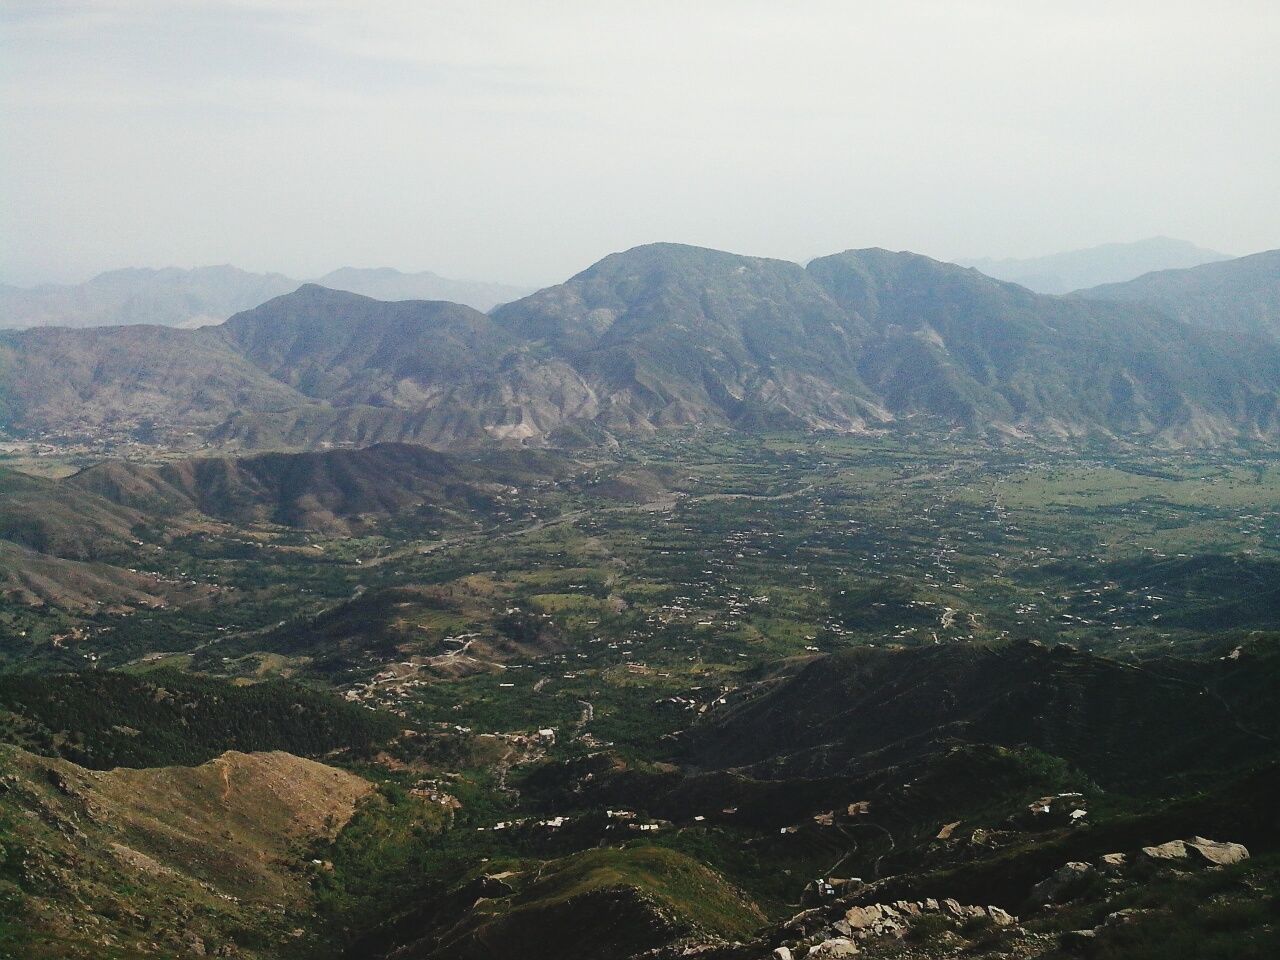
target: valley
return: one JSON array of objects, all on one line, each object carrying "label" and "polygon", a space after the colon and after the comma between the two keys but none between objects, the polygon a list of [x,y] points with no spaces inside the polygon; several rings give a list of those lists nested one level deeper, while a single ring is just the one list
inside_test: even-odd
[{"label": "valley", "polygon": [[1275,2],[1187,3],[307,3],[290,0],[2,2],[0,270],[0,960],[1275,960],[1280,954],[1280,128],[1280,19]]},{"label": "valley", "polygon": [[[189,767],[281,749],[350,772],[367,792],[327,834],[291,840],[279,863],[296,879],[278,917],[214,911],[198,933],[203,950],[243,956],[667,956],[698,942],[715,957],[764,957],[776,942],[806,944],[796,912],[822,904],[977,902],[1025,919],[1007,926],[944,910],[856,940],[872,955],[945,955],[950,949],[1056,956],[1081,904],[1127,898],[1140,873],[1045,912],[1024,902],[1030,888],[1063,864],[1197,835],[1246,844],[1255,857],[1230,869],[1246,890],[1269,889],[1277,754],[1275,570],[1280,561],[1280,457],[1267,447],[1156,451],[1129,444],[985,439],[923,422],[864,435],[678,428],[612,448],[437,453],[395,444],[326,452],[99,464],[58,479],[10,472],[0,505],[9,556],[0,615],[0,736],[14,747],[0,807],[12,818],[33,801],[37,754],[91,769]],[[132,880],[112,895],[67,879],[55,894],[18,869],[3,894],[53,939],[43,955],[147,954],[150,896]],[[69,926],[49,910],[70,895],[107,909],[108,926]],[[120,860],[106,835],[87,833],[74,856],[112,871],[144,869]],[[32,835],[5,863],[59,863],[62,839]],[[1063,794],[1084,811],[1083,822],[1025,813],[1035,799]],[[1269,928],[1245,921],[1228,939],[1241,957]],[[1176,868],[1140,882],[1196,885],[1200,874]],[[85,569],[131,587],[113,601]],[[198,887],[201,873],[142,851]]]}]

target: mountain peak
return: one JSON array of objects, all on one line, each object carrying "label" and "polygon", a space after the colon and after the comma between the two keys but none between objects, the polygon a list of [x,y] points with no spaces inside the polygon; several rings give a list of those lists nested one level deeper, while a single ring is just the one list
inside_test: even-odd
[{"label": "mountain peak", "polygon": [[637,246],[607,255],[575,276],[571,280],[640,267],[648,268],[725,269],[748,265],[772,264],[783,265],[793,269],[799,266],[789,261],[750,256],[711,248],[672,242],[655,242]]}]

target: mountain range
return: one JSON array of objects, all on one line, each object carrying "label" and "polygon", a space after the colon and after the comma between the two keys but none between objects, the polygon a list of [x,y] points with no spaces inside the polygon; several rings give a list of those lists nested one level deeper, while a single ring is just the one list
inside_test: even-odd
[{"label": "mountain range", "polygon": [[874,249],[849,251],[801,265],[673,244],[652,244],[609,256],[566,282],[484,313],[462,305],[427,301],[384,302],[311,284],[199,331],[140,326],[84,330],[38,329],[0,334],[0,428],[16,436],[111,439],[252,449],[404,441],[447,449],[496,442],[525,444],[640,433],[689,424],[863,431],[918,417],[980,432],[1011,435],[1144,437],[1179,444],[1275,437],[1280,430],[1280,347],[1274,342],[1192,326],[1145,302],[1047,296],[924,256]]},{"label": "mountain range", "polygon": [[959,260],[962,265],[973,267],[994,278],[1014,282],[1040,293],[1062,294],[1088,287],[1130,280],[1150,272],[1191,267],[1229,259],[1228,255],[1198,247],[1186,241],[1157,237],[1129,243],[1115,243],[1032,258]]},{"label": "mountain range", "polygon": [[[429,271],[407,273],[391,268],[339,268],[311,281],[299,281],[278,273],[255,273],[227,265],[184,269],[129,268],[105,272],[82,284],[47,284],[29,288],[0,284],[0,328],[19,329],[40,326],[82,327],[149,324],[190,328],[214,324],[309,282],[382,300],[446,300],[486,311],[530,294],[530,289],[499,283],[450,279]],[[1225,255],[1180,240],[1153,238],[1132,243],[1117,243],[1030,259],[985,259],[957,261],[962,265],[974,267],[994,278],[1014,282],[1040,293],[1060,294],[1104,284],[1123,282],[1151,272],[1183,268],[1230,259]]]},{"label": "mountain range", "polygon": [[[105,272],[84,283],[72,285],[45,285],[27,288],[0,284],[0,328],[59,327],[89,327],[146,324],[190,328],[219,323],[236,313],[255,307],[274,297],[296,290],[303,283],[278,273],[254,273],[225,265],[187,269],[124,269]],[[406,273],[389,268],[366,269],[343,267],[313,281],[329,288],[354,292],[385,300],[450,300],[484,310],[529,293],[527,289],[495,283],[449,279],[428,271]]]}]

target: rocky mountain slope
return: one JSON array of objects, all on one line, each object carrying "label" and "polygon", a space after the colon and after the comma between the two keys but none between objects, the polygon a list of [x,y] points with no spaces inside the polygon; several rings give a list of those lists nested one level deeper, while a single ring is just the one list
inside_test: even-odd
[{"label": "rocky mountain slope", "polygon": [[56,433],[60,438],[90,440],[131,437],[179,442],[184,435],[190,441],[220,425],[234,411],[264,412],[297,406],[304,400],[298,393],[227,348],[220,338],[203,330],[187,331],[151,326],[131,326],[73,330],[54,328],[0,334],[0,418],[6,427],[36,434]]},{"label": "rocky mountain slope", "polygon": [[1208,329],[1280,339],[1280,251],[1269,251],[1232,260],[1179,270],[1164,270],[1147,274],[1125,283],[1108,284],[1078,291],[1076,296],[1087,299],[1150,304],[1171,316],[1188,324]]}]

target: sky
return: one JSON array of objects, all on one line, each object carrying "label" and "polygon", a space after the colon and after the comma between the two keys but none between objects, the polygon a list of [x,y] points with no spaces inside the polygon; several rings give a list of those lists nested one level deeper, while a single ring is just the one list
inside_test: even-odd
[{"label": "sky", "polygon": [[229,264],[306,279],[342,265],[428,269],[453,277],[538,285],[562,280],[610,252],[662,239],[798,261],[857,246],[908,249],[944,258],[1027,256],[1164,234],[1237,255],[1280,246],[1280,1],[1256,0],[891,0],[684,0],[451,2],[430,0],[153,0],[0,0],[0,282],[77,282],[109,267]]}]

